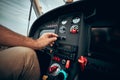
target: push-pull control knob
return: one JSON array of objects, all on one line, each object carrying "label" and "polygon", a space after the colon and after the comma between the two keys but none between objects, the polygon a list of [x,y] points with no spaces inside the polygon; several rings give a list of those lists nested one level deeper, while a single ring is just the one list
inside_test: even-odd
[{"label": "push-pull control knob", "polygon": [[57,77],[58,80],[64,80],[64,77],[63,73],[59,73]]}]

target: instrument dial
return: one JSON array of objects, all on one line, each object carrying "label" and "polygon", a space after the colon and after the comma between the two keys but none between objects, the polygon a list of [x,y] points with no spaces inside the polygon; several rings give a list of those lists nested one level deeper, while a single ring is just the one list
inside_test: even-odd
[{"label": "instrument dial", "polygon": [[64,20],[61,22],[64,26],[67,22],[67,20]]},{"label": "instrument dial", "polygon": [[79,23],[80,22],[80,18],[78,17],[74,17],[76,18],[73,18],[72,22],[75,23]]},{"label": "instrument dial", "polygon": [[76,34],[78,31],[78,25],[72,25],[70,29],[70,33]]},{"label": "instrument dial", "polygon": [[66,31],[66,27],[65,26],[61,26],[59,29],[60,34],[61,33],[65,33]]}]

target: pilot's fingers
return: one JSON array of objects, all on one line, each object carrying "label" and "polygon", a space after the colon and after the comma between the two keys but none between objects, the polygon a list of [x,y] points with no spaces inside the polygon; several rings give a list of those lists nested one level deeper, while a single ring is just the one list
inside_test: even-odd
[{"label": "pilot's fingers", "polygon": [[57,40],[57,37],[50,37],[52,38],[48,38],[48,40],[50,44]]},{"label": "pilot's fingers", "polygon": [[51,48],[54,44],[54,42],[50,43],[50,44]]},{"label": "pilot's fingers", "polygon": [[45,33],[42,35],[44,35],[48,37],[58,37],[58,35],[54,33]]},{"label": "pilot's fingers", "polygon": [[54,33],[51,33],[51,36],[56,37],[58,37],[58,35]]}]

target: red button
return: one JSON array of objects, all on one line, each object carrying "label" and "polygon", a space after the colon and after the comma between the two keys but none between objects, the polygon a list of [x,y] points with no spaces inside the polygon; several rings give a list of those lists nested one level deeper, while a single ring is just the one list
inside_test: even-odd
[{"label": "red button", "polygon": [[58,62],[60,62],[60,58],[55,56],[54,55],[53,60],[54,60]]}]

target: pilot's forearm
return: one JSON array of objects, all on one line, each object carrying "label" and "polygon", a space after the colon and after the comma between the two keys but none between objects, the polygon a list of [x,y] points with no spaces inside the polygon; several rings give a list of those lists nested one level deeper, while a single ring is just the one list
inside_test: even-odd
[{"label": "pilot's forearm", "polygon": [[35,49],[36,47],[36,45],[35,40],[32,39],[28,37],[21,35],[6,28],[1,25],[0,26],[0,45],[14,46],[22,46],[29,47]]}]

